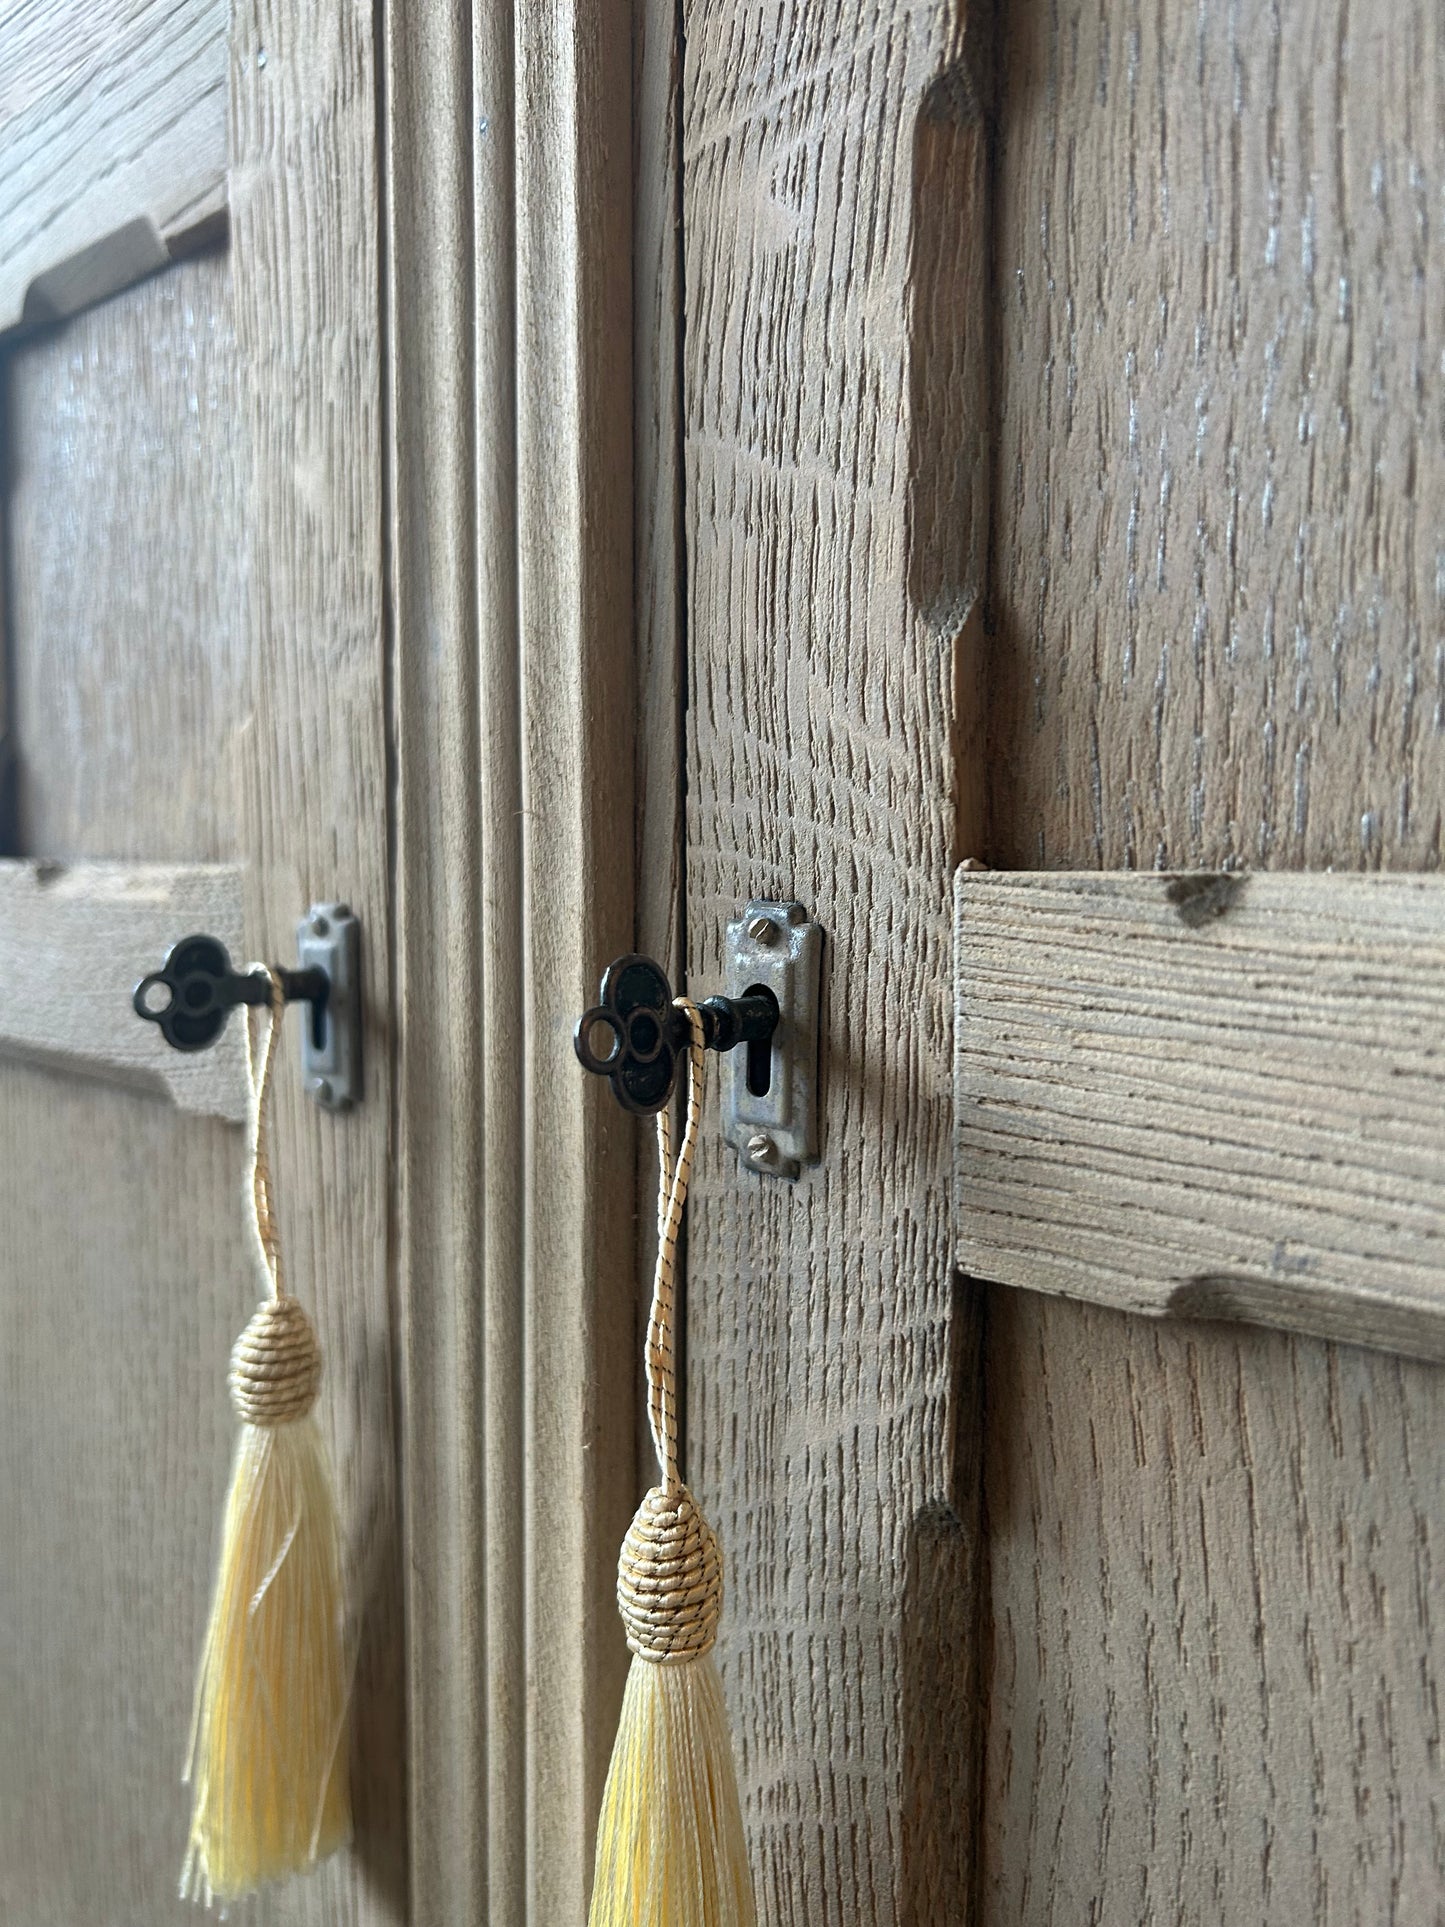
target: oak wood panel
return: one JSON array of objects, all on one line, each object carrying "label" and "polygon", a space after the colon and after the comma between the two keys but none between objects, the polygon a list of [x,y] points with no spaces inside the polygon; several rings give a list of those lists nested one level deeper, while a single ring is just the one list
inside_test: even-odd
[{"label": "oak wood panel", "polygon": [[[156,1101],[163,1083],[141,1092],[6,1061],[0,1068],[7,1251],[0,1435],[7,1543],[5,1715],[33,1744],[7,1756],[0,1877],[5,1915],[46,1927],[95,1918],[151,1923],[192,1917],[176,1891],[189,1807],[180,1775],[234,1422],[225,1393],[226,1357],[257,1289],[241,1218],[244,1147],[240,1131]],[[255,506],[240,455],[252,447],[235,386],[217,386],[213,410],[237,478],[220,503],[206,483],[208,449],[181,435],[169,459],[127,460],[120,423],[146,420],[125,398],[139,359],[158,418],[181,420],[197,382],[187,323],[171,330],[165,277],[115,303],[130,354],[81,354],[67,375],[71,429],[107,424],[80,461],[57,461],[47,526],[37,503],[11,556],[12,602],[34,607],[23,637],[52,706],[21,706],[44,750],[36,765],[19,742],[37,822],[61,823],[70,853],[123,852],[137,861],[107,869],[117,898],[148,889],[156,859],[183,881],[186,842],[244,856],[295,833],[302,811],[249,785],[258,819],[238,824],[237,761],[255,755],[258,658],[232,556],[249,556]],[[280,1210],[294,1279],[321,1308],[329,1360],[323,1403],[336,1442],[362,1649],[357,1738],[358,1848],[314,1882],[289,1883],[250,1909],[257,1920],[369,1922],[400,1917],[395,1836],[384,1822],[400,1778],[399,1701],[375,1655],[379,1605],[396,1558],[387,1541],[389,1365],[385,1321],[385,1037],[372,1034],[367,1105],[351,1119],[327,1119],[300,1096],[291,1039],[278,1076]],[[281,864],[274,915],[255,913],[255,865],[207,873],[229,879],[225,892],[179,890],[170,929],[150,910],[141,969],[200,920],[247,953],[284,954],[291,941],[301,879]],[[15,867],[8,874],[96,884],[73,908],[92,958],[109,930],[116,949],[97,963],[123,1001],[136,970],[105,885],[78,860],[75,869]],[[109,608],[97,592],[91,628],[76,613],[60,563],[66,530],[107,532],[71,555],[128,578]],[[305,773],[306,818],[324,829],[332,809],[332,772],[320,752]],[[298,657],[288,723],[303,731],[327,702]],[[218,642],[206,612],[230,584],[243,605]],[[228,283],[200,262],[172,272],[220,301]],[[379,1338],[351,1309],[353,1279],[383,1307]],[[367,972],[384,997],[385,944],[368,943]],[[119,509],[92,498],[124,493],[137,541],[128,549]],[[235,679],[196,697],[217,654]],[[95,674],[110,682],[114,712],[90,704]],[[22,361],[65,342],[65,330],[15,351]],[[220,1076],[240,1043],[237,1031],[204,1071]],[[109,317],[100,311],[72,324],[82,342]],[[138,1050],[161,1051],[157,1038],[131,1017]],[[385,901],[366,917],[369,937],[385,930]],[[370,711],[381,729],[379,658]],[[31,576],[40,559],[51,569],[38,594]],[[384,822],[373,820],[374,849],[384,858]]]},{"label": "oak wood panel", "polygon": [[[1363,12],[1319,0],[1178,11],[1068,4],[1008,12],[995,252],[1001,316],[993,574],[990,861],[1003,866],[1435,868],[1440,783],[1433,513],[1439,498],[1440,265],[1430,208],[1443,181],[1439,17],[1424,5]],[[1000,1286],[988,1292],[986,1495],[992,1628],[980,1918],[986,1923],[1231,1919],[1284,1923],[1440,1920],[1445,1861],[1431,1578],[1442,1516],[1436,1443],[1445,1432],[1445,1386],[1437,1369],[1291,1335],[1210,1324],[1163,1325]]]},{"label": "oak wood panel", "polygon": [[359,1634],[352,1721],[354,1844],[311,1879],[284,1890],[286,1918],[358,1927],[405,1918],[407,1899],[404,1714],[405,1660],[397,1486],[396,1389],[400,1379],[389,1274],[394,1217],[384,535],[378,59],[372,7],[237,0],[230,30],[231,262],[238,376],[235,430],[241,515],[250,543],[239,614],[248,655],[250,728],[243,761],[242,818],[248,862],[247,928],[256,944],[277,943],[309,900],[345,898],[363,925],[365,1101],[343,1118],[319,1113],[294,1077],[277,1079],[273,1150],[292,1286],[314,1309],[327,1362],[319,1409],[336,1460],[350,1599]]},{"label": "oak wood panel", "polygon": [[0,1054],[59,1071],[123,1083],[153,1095],[164,1095],[180,1111],[242,1123],[246,1114],[246,1073],[241,1022],[233,1018],[213,1047],[199,1053],[177,1052],[133,1013],[132,989],[179,937],[204,930],[241,956],[242,873],[234,866],[79,865],[63,867],[0,860]]},{"label": "oak wood panel", "polygon": [[[142,857],[180,862],[233,860],[244,853],[239,772],[249,749],[251,655],[242,617],[244,583],[253,560],[241,501],[237,417],[238,378],[230,261],[222,251],[185,261],[107,303],[20,344],[6,357],[8,606],[7,627],[15,752],[13,837],[18,851],[49,859]],[[191,751],[202,741],[209,747],[203,763]]]},{"label": "oak wood panel", "polygon": [[1178,15],[1114,0],[1095,8],[1029,4],[1010,10],[998,221],[999,403],[990,695],[991,861],[998,867],[1439,867],[1445,774],[1445,581],[1439,572],[1438,507],[1445,481],[1440,334],[1445,268],[1434,217],[1445,182],[1445,17],[1426,1],[1363,11],[1342,0],[1255,0]]},{"label": "oak wood panel", "polygon": [[1161,1315],[1245,1319],[1440,1360],[1445,1357],[1445,880],[1428,876],[1200,873],[1177,875],[960,874],[957,879],[955,1206],[958,1262],[974,1276]]},{"label": "oak wood panel", "polygon": [[989,1923],[1237,1921],[1422,1924],[1441,1920],[1445,1870],[1441,1823],[1439,1593],[1445,1454],[1439,1367],[1281,1333],[1168,1323],[1003,1288],[990,1294],[988,1357],[988,1519],[993,1619],[982,1919]]},{"label": "oak wood panel", "polygon": [[73,313],[165,264],[173,253],[224,218],[226,179],[226,0],[8,0],[0,9],[0,331]]},{"label": "oak wood panel", "polygon": [[636,1497],[635,1400],[641,1371],[635,1346],[634,1131],[605,1088],[578,1072],[570,1031],[605,962],[630,947],[634,916],[634,738],[631,9],[626,0],[554,0],[516,14],[513,114],[516,217],[517,612],[521,739],[520,826],[525,1157],[522,1351],[526,1450],[512,1466],[524,1555],[526,1713],[525,1801],[525,1918],[541,1927],[585,1917],[596,1820],[628,1659],[615,1606],[616,1558]]},{"label": "oak wood panel", "polygon": [[[240,1229],[243,1134],[214,1117],[178,1114],[152,1094],[0,1059],[0,1306],[0,1535],[0,1703],[9,1740],[0,1763],[0,1914],[31,1927],[67,1927],[104,1920],[128,1927],[195,1920],[177,1891],[189,1817],[180,1781],[234,1425],[224,1387],[229,1349],[255,1293],[255,1265]],[[261,1919],[295,1918],[273,1905]]]},{"label": "oak wood panel", "polygon": [[693,987],[714,987],[724,926],[748,896],[801,897],[825,927],[823,1162],[794,1185],[740,1172],[709,1116],[688,1212],[689,1475],[726,1548],[729,1581],[720,1648],[761,1917],[777,1927],[963,1921],[969,1906],[974,1778],[977,1387],[974,1303],[951,1282],[947,1195],[951,1121],[950,864],[979,838],[975,758],[955,755],[974,670],[988,480],[982,446],[988,251],[980,54],[957,9],[925,6],[771,9],[725,0],[685,8],[683,159],[688,682],[686,926]]}]

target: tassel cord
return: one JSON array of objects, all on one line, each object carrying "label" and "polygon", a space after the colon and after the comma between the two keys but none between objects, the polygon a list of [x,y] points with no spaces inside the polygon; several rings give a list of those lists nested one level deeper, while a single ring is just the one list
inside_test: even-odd
[{"label": "tassel cord", "polygon": [[268,965],[258,964],[251,969],[264,971],[271,988],[271,999],[265,1010],[265,1033],[258,1062],[256,1037],[251,1021],[251,1006],[247,1006],[247,1061],[249,1092],[250,1183],[249,1188],[252,1225],[263,1269],[272,1298],[280,1300],[288,1296],[283,1275],[276,1221],[269,1147],[268,1103],[271,1089],[273,1065],[285,1007],[284,991],[279,975]]},{"label": "tassel cord", "polygon": [[659,1181],[658,1248],[646,1344],[649,1426],[666,1493],[675,1494],[681,1490],[675,1348],[676,1269],[679,1231],[693,1164],[701,1116],[705,1070],[704,1036],[700,1011],[690,999],[681,996],[674,1001],[689,1019],[688,1082],[684,1129],[675,1164],[672,1155],[670,1116],[666,1107],[658,1113]]}]

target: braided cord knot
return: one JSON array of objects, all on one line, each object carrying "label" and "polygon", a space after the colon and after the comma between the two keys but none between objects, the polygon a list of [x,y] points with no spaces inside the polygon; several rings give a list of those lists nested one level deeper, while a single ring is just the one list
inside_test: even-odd
[{"label": "braided cord knot", "polygon": [[723,1570],[719,1541],[686,1487],[655,1487],[647,1493],[626,1535],[619,1562],[617,1598],[630,1649],[638,1656],[658,1663],[682,1662],[703,1656],[716,1642],[722,1602]]},{"label": "braided cord knot", "polygon": [[233,1408],[244,1423],[273,1428],[305,1416],[316,1402],[322,1370],[321,1348],[310,1320],[297,1299],[286,1297],[262,1301],[232,1350],[229,1383]]}]

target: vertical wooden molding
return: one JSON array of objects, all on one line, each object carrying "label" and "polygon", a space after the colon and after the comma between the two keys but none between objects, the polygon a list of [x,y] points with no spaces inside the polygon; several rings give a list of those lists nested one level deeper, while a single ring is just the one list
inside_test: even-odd
[{"label": "vertical wooden molding", "polygon": [[625,6],[521,14],[497,0],[462,18],[446,5],[390,14],[388,85],[393,532],[401,1309],[405,1393],[414,1901],[416,1920],[520,1927],[585,1916],[595,1815],[627,1657],[612,1602],[615,1561],[636,1477],[631,1426],[618,1424],[618,1388],[633,1382],[632,1130],[580,1079],[569,1028],[602,961],[630,945],[633,919],[633,651],[631,473],[630,39]]},{"label": "vertical wooden molding", "polygon": [[[521,1011],[490,1028],[493,953],[481,882],[494,854],[485,808],[484,760],[517,781],[519,747],[514,705],[492,720],[482,756],[481,694],[491,694],[479,656],[478,546],[510,563],[516,534],[505,496],[498,515],[480,520],[477,424],[494,456],[497,430],[477,409],[474,323],[473,54],[470,12],[441,0],[403,7],[392,0],[385,10],[385,87],[391,682],[395,802],[392,851],[397,1072],[397,1318],[399,1326],[410,1806],[410,1920],[428,1927],[465,1927],[488,1916],[491,1562],[520,1590],[520,1551],[489,1540],[486,1325],[491,1292],[515,1293],[515,1266],[495,1278],[487,1261],[488,1234],[515,1203],[516,1138],[497,1144],[485,1127],[489,1073],[521,1056]],[[499,373],[511,387],[510,326]],[[513,627],[502,622],[505,659],[515,658]]]},{"label": "vertical wooden molding", "polygon": [[[634,10],[634,327],[633,331],[635,520],[634,551],[637,675],[636,835],[637,887],[634,946],[662,962],[674,984],[683,982],[683,801],[685,697],[683,463],[681,334],[683,301],[680,161],[682,54],[678,0],[637,0]],[[656,1247],[655,1204],[658,1178],[655,1135],[637,1131],[638,1355],[644,1344]],[[649,1484],[654,1458],[643,1400],[636,1414],[640,1484]]]},{"label": "vertical wooden molding", "polygon": [[252,532],[244,598],[254,705],[244,765],[243,842],[248,858],[246,938],[259,952],[285,951],[299,913],[313,897],[347,898],[363,921],[367,1014],[365,1103],[342,1119],[320,1114],[291,1074],[276,1079],[276,1155],[292,1276],[314,1305],[327,1361],[320,1412],[334,1450],[360,1644],[353,1700],[355,1842],[295,1898],[298,1919],[393,1922],[406,1908],[404,1662],[394,1412],[395,1359],[389,1278],[392,1219],[390,989],[384,703],[382,366],[379,305],[376,23],[367,5],[236,0],[230,32],[230,205],[239,400],[235,430],[244,527]]},{"label": "vertical wooden molding", "polygon": [[473,199],[475,228],[477,624],[482,683],[480,796],[483,830],[481,995],[485,1038],[481,1100],[484,1150],[482,1426],[485,1434],[486,1561],[480,1593],[486,1620],[485,1818],[489,1920],[501,1927],[522,1927],[527,1920],[529,1671],[527,1647],[525,1515],[521,1468],[528,1454],[525,1239],[526,1171],[531,1152],[526,1132],[527,1027],[524,958],[522,707],[518,601],[517,374],[514,9],[510,0],[473,4]]},{"label": "vertical wooden molding", "polygon": [[691,9],[686,27],[684,152],[689,687],[687,923],[694,980],[716,973],[723,925],[749,895],[800,896],[826,926],[824,1162],[794,1186],[743,1175],[710,1129],[691,1211],[689,1374],[693,1480],[728,1549],[730,1583],[721,1654],[736,1731],[761,1917],[778,1927],[845,1918],[861,1927],[933,1927],[970,1918],[976,1781],[978,1312],[949,1267],[950,864],[981,836],[981,783],[965,752],[979,734],[978,637],[987,541],[985,140],[975,33],[957,8],[899,5],[880,23],[863,7],[767,13],[727,0]]},{"label": "vertical wooden molding", "polygon": [[616,1556],[637,1477],[632,1429],[617,1416],[634,1379],[634,1128],[600,1088],[584,1089],[571,1048],[570,1028],[604,961],[629,947],[633,928],[633,820],[631,30],[628,0],[551,0],[516,14],[518,596],[523,754],[522,837],[525,998],[527,1003],[525,1331],[527,1455],[517,1470],[525,1491],[527,1685],[528,1919],[540,1923],[581,1921],[586,1911],[596,1814],[626,1666],[613,1598]]}]

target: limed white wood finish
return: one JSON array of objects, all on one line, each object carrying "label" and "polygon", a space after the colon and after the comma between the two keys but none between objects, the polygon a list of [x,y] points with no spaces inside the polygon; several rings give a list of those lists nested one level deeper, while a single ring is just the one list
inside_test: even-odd
[{"label": "limed white wood finish", "polygon": [[1445,1356],[1445,878],[1314,874],[972,875],[957,875],[955,1201],[958,1263],[975,1276],[1156,1314],[1239,1319],[1440,1359]]}]

